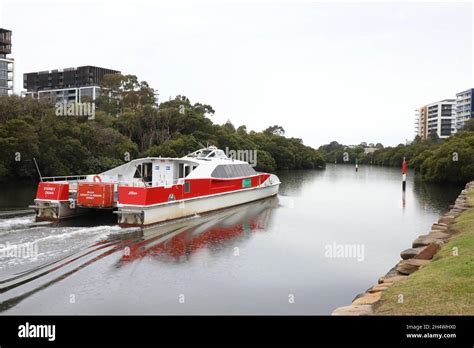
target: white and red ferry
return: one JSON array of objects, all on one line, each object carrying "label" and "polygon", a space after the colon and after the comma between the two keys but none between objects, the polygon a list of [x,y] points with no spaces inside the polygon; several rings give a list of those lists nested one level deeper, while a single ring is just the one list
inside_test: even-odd
[{"label": "white and red ferry", "polygon": [[164,158],[158,157],[137,159],[103,173],[80,176],[43,178],[38,186],[35,204],[31,207],[35,209],[37,220],[58,220],[88,213],[92,210],[107,209],[117,214],[120,226],[143,226],[221,209],[277,195],[280,183],[276,175],[256,172],[247,162],[235,160],[227,157],[223,151],[211,146],[199,150],[181,158]]}]

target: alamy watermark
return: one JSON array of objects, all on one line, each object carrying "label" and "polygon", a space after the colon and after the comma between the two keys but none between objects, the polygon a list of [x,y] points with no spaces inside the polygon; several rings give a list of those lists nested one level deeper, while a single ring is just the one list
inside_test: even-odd
[{"label": "alamy watermark", "polygon": [[257,166],[257,150],[231,150],[227,147],[226,146],[225,151],[226,156],[235,160],[238,160],[247,162],[253,167]]},{"label": "alamy watermark", "polygon": [[45,338],[49,341],[55,341],[56,334],[56,327],[54,324],[46,325],[31,324],[27,321],[24,325],[19,325],[18,330],[18,338]]},{"label": "alamy watermark", "polygon": [[38,255],[38,245],[35,243],[11,244],[8,242],[5,244],[0,244],[0,258],[36,258]]},{"label": "alamy watermark", "polygon": [[331,244],[327,244],[325,247],[325,257],[330,258],[355,258],[358,262],[365,261],[365,245],[361,244],[337,244],[335,241]]},{"label": "alamy watermark", "polygon": [[75,102],[69,102],[63,101],[65,102],[59,102],[55,104],[55,110],[56,116],[67,116],[82,117],[86,116],[90,121],[95,119],[95,102],[85,102],[81,103]]}]

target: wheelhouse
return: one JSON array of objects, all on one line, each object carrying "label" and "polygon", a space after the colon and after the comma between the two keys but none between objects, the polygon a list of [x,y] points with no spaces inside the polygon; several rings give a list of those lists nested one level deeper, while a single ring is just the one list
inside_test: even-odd
[{"label": "wheelhouse", "polygon": [[183,159],[163,158],[144,158],[133,161],[100,174],[102,181],[107,182],[114,182],[121,186],[156,187],[162,186],[167,187],[181,183],[188,176],[199,166],[198,162]]}]

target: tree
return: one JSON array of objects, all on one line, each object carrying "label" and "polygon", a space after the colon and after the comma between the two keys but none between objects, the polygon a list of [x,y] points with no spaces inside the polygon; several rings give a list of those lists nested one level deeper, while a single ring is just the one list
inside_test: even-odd
[{"label": "tree", "polygon": [[433,131],[429,133],[428,136],[427,140],[432,143],[439,143],[440,139],[439,136],[436,131]]},{"label": "tree", "polygon": [[244,136],[247,135],[247,127],[244,125],[242,125],[237,128],[237,132],[240,136]]},{"label": "tree", "polygon": [[226,120],[228,121],[223,125],[223,128],[229,132],[229,133],[233,133],[237,131],[236,130],[232,123],[231,124],[230,120]]},{"label": "tree", "polygon": [[413,144],[415,145],[420,143],[422,140],[420,136],[418,135],[416,135],[413,140],[412,143]]},{"label": "tree", "polygon": [[117,116],[125,110],[140,111],[147,105],[152,106],[156,106],[156,99],[155,90],[149,86],[147,82],[143,81],[139,82],[137,77],[133,75],[109,74],[104,76],[101,82],[101,94],[97,99],[98,109],[106,112],[109,114]]},{"label": "tree", "polygon": [[466,122],[462,128],[462,131],[474,132],[474,118],[471,118]]},{"label": "tree", "polygon": [[272,126],[271,126],[264,130],[264,133],[268,135],[274,135],[283,136],[285,133],[285,131],[282,126],[276,125]]},{"label": "tree", "polygon": [[[132,75],[108,75],[102,81],[103,88],[94,120],[84,118],[55,116],[53,105],[30,98],[21,98],[14,96],[0,97],[0,181],[11,178],[26,179],[38,178],[32,159],[36,157],[43,175],[48,176],[99,173],[124,163],[129,159],[146,156],[159,156],[180,157],[194,151],[203,144],[215,145],[224,149],[257,151],[257,170],[268,171],[283,169],[309,169],[324,168],[323,152],[304,145],[302,139],[285,137],[283,127],[277,125],[269,127],[262,132],[248,131],[244,124],[235,129],[230,121],[223,125],[214,124],[210,118],[215,112],[209,104],[193,103],[185,96],[181,95],[155,106],[154,90],[145,82],[140,82]],[[21,153],[21,162],[15,161],[15,152]]]}]

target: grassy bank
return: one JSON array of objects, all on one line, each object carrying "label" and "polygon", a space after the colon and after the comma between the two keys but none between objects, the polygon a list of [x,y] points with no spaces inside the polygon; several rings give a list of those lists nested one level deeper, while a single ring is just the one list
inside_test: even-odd
[{"label": "grassy bank", "polygon": [[[374,308],[374,313],[380,315],[474,315],[474,208],[470,208],[461,214],[451,228],[456,231],[456,235],[443,246],[430,263],[404,280],[395,284],[383,293],[381,299]],[[469,199],[470,206],[474,206],[474,190],[470,190]],[[399,303],[400,295],[403,295],[403,302]],[[458,255],[455,257],[456,249]]]}]

